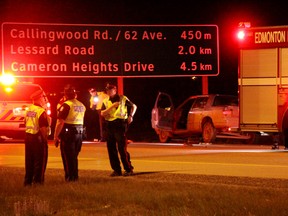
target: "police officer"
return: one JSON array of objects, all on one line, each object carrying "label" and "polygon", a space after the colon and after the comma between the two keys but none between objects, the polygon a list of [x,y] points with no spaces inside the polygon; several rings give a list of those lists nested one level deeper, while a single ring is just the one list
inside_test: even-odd
[{"label": "police officer", "polygon": [[[95,137],[99,138],[99,141],[105,141],[106,139],[106,133],[105,120],[101,114],[101,110],[103,102],[104,99],[109,97],[105,92],[101,91],[96,91],[96,89],[95,88],[91,88],[88,90],[91,96],[90,99],[90,109],[92,110],[96,110],[97,114],[96,125],[97,132],[96,134],[97,136]],[[98,136],[98,132],[99,130],[99,134]]]},{"label": "police officer", "polygon": [[[125,171],[123,175],[128,176],[133,175],[133,167],[130,160],[130,155],[127,151],[127,141],[126,132],[129,124],[133,121],[133,117],[136,111],[137,106],[129,100],[126,96],[117,94],[117,89],[115,85],[107,84],[106,89],[107,95],[110,97],[103,100],[103,104],[101,114],[105,118],[106,122],[107,130],[107,147],[111,168],[113,169],[113,173],[109,176],[121,176],[122,172],[118,155],[118,151],[119,152],[122,164]],[[130,107],[130,112],[128,116],[128,114],[127,107]]]},{"label": "police officer", "polygon": [[34,184],[44,184],[44,177],[47,164],[48,154],[48,145],[47,138],[48,140],[50,120],[47,115],[46,111],[43,107],[46,102],[45,97],[43,90],[39,90],[31,95],[31,99],[33,100],[33,104],[29,107],[26,113],[25,122],[26,127],[25,134],[25,174],[24,185],[27,186]]},{"label": "police officer", "polygon": [[90,94],[90,109],[92,110],[96,110],[96,108],[98,101],[98,97],[97,92],[95,88],[91,88],[88,90]]},{"label": "police officer", "polygon": [[65,178],[66,181],[78,181],[78,155],[81,150],[82,144],[83,128],[84,116],[86,109],[84,105],[80,101],[76,99],[77,95],[74,87],[70,85],[66,85],[64,89],[64,93],[66,100],[59,109],[58,112],[56,127],[55,126],[54,141],[55,145],[57,148],[60,142],[60,147],[63,165],[64,166]]},{"label": "police officer", "polygon": [[107,92],[101,91],[101,92],[97,92],[98,96],[98,102],[96,108],[99,118],[100,131],[100,135],[101,141],[106,141],[106,129],[105,120],[103,116],[101,115],[101,111],[104,99],[106,98],[106,99],[110,97],[105,93]]},{"label": "police officer", "polygon": [[90,109],[87,114],[89,116],[87,120],[88,120],[87,122],[89,126],[89,132],[94,135],[92,137],[91,135],[88,137],[94,138],[94,141],[100,141],[101,139],[99,117],[99,115],[96,109],[98,102],[98,94],[95,88],[91,88],[88,90],[90,94]]}]

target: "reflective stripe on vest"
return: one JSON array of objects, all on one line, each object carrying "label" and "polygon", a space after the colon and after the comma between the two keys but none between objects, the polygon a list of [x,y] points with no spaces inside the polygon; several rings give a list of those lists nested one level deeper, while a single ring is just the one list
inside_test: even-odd
[{"label": "reflective stripe on vest", "polygon": [[28,110],[27,110],[25,119],[26,121],[26,133],[35,134],[37,134],[38,133],[40,128],[39,127],[39,119],[43,112],[45,112],[45,109],[41,107],[35,105],[31,105]]},{"label": "reflective stripe on vest", "polygon": [[[125,106],[126,101],[127,97],[125,96],[120,96],[119,106],[116,108],[112,108],[109,113],[105,118],[105,120],[110,121],[112,121],[116,119],[126,119],[128,118],[127,107],[128,106]],[[112,103],[110,99],[108,98],[103,101],[103,102],[106,108],[108,108],[112,106]]]},{"label": "reflective stripe on vest", "polygon": [[67,124],[82,124],[83,126],[84,120],[84,116],[86,109],[84,105],[79,101],[76,99],[71,99],[73,100],[68,100],[63,103],[67,104],[70,108],[70,109],[69,113],[67,117],[64,121]]}]

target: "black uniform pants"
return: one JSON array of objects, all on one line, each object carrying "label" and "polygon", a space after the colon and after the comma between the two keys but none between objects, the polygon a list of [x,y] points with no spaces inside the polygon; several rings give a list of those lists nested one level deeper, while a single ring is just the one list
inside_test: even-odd
[{"label": "black uniform pants", "polygon": [[65,176],[65,180],[68,181],[74,181],[78,180],[78,156],[82,146],[82,136],[83,128],[81,133],[75,129],[71,128],[64,128],[63,132],[61,135],[61,140],[60,147],[62,160],[64,168]]},{"label": "black uniform pants", "polygon": [[33,135],[33,134],[26,133],[25,140],[25,174],[24,185],[32,185],[32,183],[40,183],[40,184],[44,183],[44,176],[47,164],[48,156],[48,146],[47,142],[43,140],[40,134]]},{"label": "black uniform pants", "polygon": [[133,170],[133,167],[130,160],[130,155],[128,151],[127,150],[127,139],[126,135],[127,127],[127,122],[121,119],[117,119],[113,121],[106,121],[107,131],[107,146],[110,163],[112,169],[118,173],[121,173],[121,169],[119,157],[118,156],[118,152],[119,152],[122,164],[125,171],[129,172]]},{"label": "black uniform pants", "polygon": [[98,116],[99,116],[99,120],[100,136],[100,140],[102,141],[106,141],[106,122],[103,116],[101,116],[101,110],[97,110]]}]

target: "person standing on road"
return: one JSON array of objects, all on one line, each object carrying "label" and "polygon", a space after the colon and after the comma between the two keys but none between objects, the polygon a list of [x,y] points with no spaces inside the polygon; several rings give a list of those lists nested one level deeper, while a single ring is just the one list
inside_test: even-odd
[{"label": "person standing on road", "polygon": [[66,100],[65,94],[59,101],[60,102],[58,102],[56,107],[57,111],[57,113],[59,109]]},{"label": "person standing on road", "polygon": [[98,113],[95,115],[93,114],[92,120],[94,116],[96,116],[96,122],[94,122],[96,125],[96,138],[100,141],[106,141],[106,135],[105,124],[105,120],[101,114],[101,110],[103,102],[104,99],[109,97],[105,92],[101,91],[96,91],[96,89],[95,88],[91,88],[88,90],[91,96],[90,99],[90,108],[92,111],[96,111]]},{"label": "person standing on road", "polygon": [[33,184],[44,184],[44,177],[47,164],[48,156],[48,140],[50,121],[45,109],[43,107],[46,102],[45,97],[47,97],[43,94],[43,90],[39,90],[31,95],[31,99],[33,100],[33,104],[29,107],[26,113],[25,122],[26,127],[25,134],[25,174],[24,185],[29,186]]},{"label": "person standing on road", "polygon": [[84,117],[86,109],[82,102],[76,99],[77,95],[74,87],[70,85],[66,85],[64,89],[64,93],[66,100],[58,110],[57,123],[55,129],[54,137],[54,141],[56,148],[60,144],[61,155],[65,173],[65,181],[78,181],[78,156],[82,146],[83,130]]},{"label": "person standing on road", "polygon": [[103,103],[104,100],[110,97],[103,91],[100,92],[97,92],[98,98],[98,102],[96,106],[96,110],[98,114],[99,118],[100,135],[100,141],[106,141],[106,137],[107,135],[106,131],[105,118],[101,115],[101,111]]},{"label": "person standing on road", "polygon": [[100,141],[101,139],[100,132],[99,115],[96,109],[98,102],[99,99],[98,98],[97,92],[95,88],[90,88],[88,90],[90,94],[90,101],[89,99],[90,105],[90,109],[86,111],[89,113],[87,113],[89,117],[87,118],[89,127],[89,134],[88,132],[90,138],[94,139],[94,141]]},{"label": "person standing on road", "polygon": [[[125,176],[129,176],[133,175],[133,167],[130,160],[130,155],[127,150],[127,139],[126,134],[129,124],[133,121],[133,117],[136,111],[137,106],[129,100],[126,96],[117,94],[117,90],[116,86],[111,84],[107,84],[106,89],[107,95],[110,97],[103,100],[103,104],[101,114],[106,120],[107,136],[107,147],[111,168],[113,169],[113,173],[109,176],[122,176],[122,171],[119,158],[117,153],[119,152],[122,164],[125,171],[123,175]],[[128,116],[128,113],[128,106],[130,108],[130,112]]]}]

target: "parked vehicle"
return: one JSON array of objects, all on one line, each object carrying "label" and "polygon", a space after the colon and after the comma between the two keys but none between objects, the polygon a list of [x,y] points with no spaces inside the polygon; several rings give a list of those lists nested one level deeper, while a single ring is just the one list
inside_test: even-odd
[{"label": "parked vehicle", "polygon": [[158,135],[160,142],[167,142],[172,138],[188,138],[195,135],[201,137],[203,142],[208,143],[212,143],[215,139],[217,134],[223,132],[229,132],[233,128],[238,128],[239,118],[238,96],[214,94],[206,95],[198,95],[189,97],[175,109],[170,95],[162,92],[159,92],[153,109],[152,110],[151,121],[152,127]]},{"label": "parked vehicle", "polygon": [[239,123],[239,131],[257,134],[270,134],[273,138],[273,149],[278,149],[280,144],[284,141],[285,149],[288,149],[288,91],[288,45],[287,36],[288,26],[276,26],[254,27],[250,27],[250,23],[243,22],[239,26],[239,71],[238,75],[239,93],[240,108]]},{"label": "parked vehicle", "polygon": [[[31,83],[18,83],[13,84],[9,85],[0,84],[0,96],[1,94],[0,103],[0,135],[10,137],[17,137],[20,133],[24,134],[25,128],[25,124],[24,122],[26,111],[32,103],[32,101],[30,97],[32,93],[43,88],[40,85]],[[47,110],[47,114],[51,115],[50,104],[47,97],[45,97],[46,103],[45,109]]]}]

